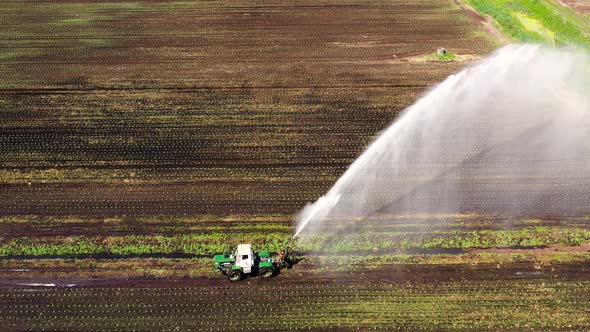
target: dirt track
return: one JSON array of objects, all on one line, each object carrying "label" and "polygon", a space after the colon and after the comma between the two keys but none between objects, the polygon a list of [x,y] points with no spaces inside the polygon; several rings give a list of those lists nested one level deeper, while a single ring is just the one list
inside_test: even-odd
[{"label": "dirt track", "polygon": [[586,0],[559,0],[557,1],[581,13],[586,15],[590,14],[590,1]]},{"label": "dirt track", "polygon": [[110,288],[127,287],[150,288],[197,288],[218,287],[243,289],[248,287],[297,285],[311,287],[318,287],[324,285],[359,285],[368,283],[387,284],[417,284],[440,283],[458,281],[467,281],[472,282],[483,281],[522,280],[534,276],[541,279],[578,280],[585,280],[590,272],[590,265],[579,263],[563,263],[541,264],[533,262],[521,262],[519,263],[496,263],[437,265],[390,265],[376,270],[369,267],[364,271],[349,271],[335,272],[328,269],[318,273],[317,267],[304,264],[285,271],[281,274],[269,280],[264,280],[254,276],[247,278],[241,282],[232,283],[220,274],[213,278],[147,279],[143,278],[83,278],[17,277],[5,277],[0,280],[0,288],[9,289],[30,289],[32,284],[38,284],[40,288],[49,288],[53,287],[62,288]]},{"label": "dirt track", "polygon": [[[0,313],[7,331],[27,330],[74,329],[81,331],[131,330],[144,331],[156,329],[161,331],[218,330],[312,330],[423,329],[428,327],[438,330],[472,330],[476,329],[504,331],[513,330],[516,325],[533,330],[586,329],[590,323],[584,313],[588,311],[588,266],[562,264],[546,268],[537,268],[524,264],[513,264],[500,267],[486,264],[478,266],[399,266],[383,270],[352,274],[294,275],[292,271],[267,281],[255,278],[236,283],[221,279],[173,280],[120,280],[116,281],[4,279],[0,284],[0,303],[4,309]],[[236,318],[236,315],[248,320],[247,324]],[[567,312],[556,309],[567,305]]]}]

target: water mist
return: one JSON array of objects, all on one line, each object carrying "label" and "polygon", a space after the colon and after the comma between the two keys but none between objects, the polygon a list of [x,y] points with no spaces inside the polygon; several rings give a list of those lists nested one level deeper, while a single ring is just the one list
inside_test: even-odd
[{"label": "water mist", "polygon": [[384,131],[348,169],[328,193],[299,213],[296,237],[324,230],[330,231],[338,219],[354,229],[363,228],[363,221],[378,216],[384,221],[391,214],[479,212],[526,215],[582,214],[590,212],[590,58],[586,52],[569,49],[558,49],[529,45],[511,45],[501,49],[485,60],[449,77],[404,111],[392,125]]}]

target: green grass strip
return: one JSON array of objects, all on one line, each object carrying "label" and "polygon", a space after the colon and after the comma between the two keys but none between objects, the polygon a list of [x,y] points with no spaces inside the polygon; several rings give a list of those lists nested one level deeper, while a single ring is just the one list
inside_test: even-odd
[{"label": "green grass strip", "polygon": [[[586,20],[579,17],[575,13],[566,11],[557,10],[551,0],[467,0],[473,7],[481,13],[490,16],[495,19],[503,32],[516,41],[549,44],[554,44],[558,46],[567,45],[578,45],[590,48],[590,36],[583,32],[588,28],[580,23]],[[525,26],[519,16],[519,15],[533,22],[537,22],[543,29],[548,31],[548,34],[541,33],[530,27]]]}]

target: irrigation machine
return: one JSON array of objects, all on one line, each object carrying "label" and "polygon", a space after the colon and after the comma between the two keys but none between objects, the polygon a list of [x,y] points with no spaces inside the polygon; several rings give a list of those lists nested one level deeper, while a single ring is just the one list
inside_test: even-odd
[{"label": "irrigation machine", "polygon": [[286,258],[287,249],[280,251],[274,255],[267,251],[253,252],[250,244],[239,244],[234,254],[220,254],[214,256],[215,269],[227,275],[228,279],[233,282],[242,280],[247,275],[257,275],[264,279],[274,277],[282,268],[288,268],[289,264]]}]

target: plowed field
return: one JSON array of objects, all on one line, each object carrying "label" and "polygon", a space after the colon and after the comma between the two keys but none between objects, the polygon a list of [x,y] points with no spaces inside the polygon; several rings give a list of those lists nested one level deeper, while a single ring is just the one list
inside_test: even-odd
[{"label": "plowed field", "polygon": [[0,69],[3,75],[0,92],[0,110],[4,119],[0,125],[0,198],[2,215],[111,216],[123,215],[280,213],[289,216],[324,192],[377,133],[429,86],[439,82],[460,66],[456,63],[410,61],[419,55],[429,55],[442,45],[458,54],[477,55],[488,53],[493,46],[476,23],[451,1],[382,1],[298,1],[295,5],[277,1],[254,3],[247,1],[186,2],[16,1],[6,3],[0,11],[3,28],[0,32]]},{"label": "plowed field", "polygon": [[[314,242],[325,250],[307,256],[303,247],[298,264],[269,281],[251,277],[236,285],[214,273],[210,255],[246,241],[260,248],[280,249],[292,235],[293,214],[325,192],[380,130],[425,91],[472,60],[490,53],[496,46],[477,15],[468,13],[452,0],[334,1],[173,1],[7,0],[0,7],[0,220],[0,322],[7,331],[181,331],[410,329],[415,330],[588,330],[588,247],[576,247],[590,240],[587,217],[552,217],[506,220],[496,216],[405,216],[391,228],[375,228],[366,249],[354,238],[330,244]],[[456,54],[455,61],[438,61],[430,55],[440,46]],[[434,219],[427,229],[416,229],[414,220]]]}]

